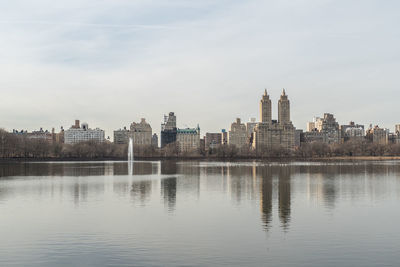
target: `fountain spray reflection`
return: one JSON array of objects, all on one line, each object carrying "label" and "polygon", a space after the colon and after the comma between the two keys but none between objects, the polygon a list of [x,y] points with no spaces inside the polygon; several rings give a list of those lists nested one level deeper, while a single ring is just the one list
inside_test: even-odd
[{"label": "fountain spray reflection", "polygon": [[128,153],[128,173],[129,175],[133,175],[133,164],[134,158],[133,145],[133,141],[132,137],[129,138]]}]

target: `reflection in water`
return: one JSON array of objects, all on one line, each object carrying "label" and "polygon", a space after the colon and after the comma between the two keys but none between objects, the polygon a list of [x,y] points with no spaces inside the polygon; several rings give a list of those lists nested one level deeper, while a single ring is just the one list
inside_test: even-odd
[{"label": "reflection in water", "polygon": [[147,202],[149,201],[152,190],[152,181],[140,181],[136,182],[132,182],[131,191],[131,195],[134,202],[136,202],[136,200],[140,200],[141,204],[143,205]]},{"label": "reflection in water", "polygon": [[161,196],[162,194],[164,200],[164,204],[168,207],[168,211],[171,212],[175,210],[176,201],[177,187],[177,180],[176,176],[171,178],[166,178],[161,180]]},{"label": "reflection in water", "polygon": [[284,229],[287,230],[289,226],[291,210],[291,194],[290,173],[290,167],[286,167],[284,168],[279,168],[279,194],[278,192],[279,198],[279,216]]},{"label": "reflection in water", "polygon": [[260,191],[261,191],[260,196],[260,207],[262,215],[262,220],[264,227],[265,231],[269,229],[269,224],[271,223],[272,219],[272,180],[271,168],[260,168],[258,169],[259,173],[261,182]]}]

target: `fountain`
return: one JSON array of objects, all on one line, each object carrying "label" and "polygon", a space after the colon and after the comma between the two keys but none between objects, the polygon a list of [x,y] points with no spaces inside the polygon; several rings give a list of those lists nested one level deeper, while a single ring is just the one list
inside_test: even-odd
[{"label": "fountain", "polygon": [[133,173],[133,166],[134,156],[133,145],[133,141],[132,137],[129,138],[128,153],[128,169],[129,175],[132,175]]}]

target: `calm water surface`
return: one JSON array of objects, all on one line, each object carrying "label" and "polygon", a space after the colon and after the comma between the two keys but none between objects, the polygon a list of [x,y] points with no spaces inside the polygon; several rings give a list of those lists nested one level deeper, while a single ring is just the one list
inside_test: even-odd
[{"label": "calm water surface", "polygon": [[135,162],[131,169],[126,162],[0,163],[0,266],[260,266],[400,266],[400,161],[343,163],[273,163],[251,162],[230,163],[220,162],[186,162],[162,161],[158,162]]}]

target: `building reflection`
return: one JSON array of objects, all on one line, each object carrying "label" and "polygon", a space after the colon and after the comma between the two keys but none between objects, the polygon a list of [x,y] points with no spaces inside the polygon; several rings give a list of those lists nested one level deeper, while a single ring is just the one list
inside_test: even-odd
[{"label": "building reflection", "polygon": [[290,171],[290,167],[288,166],[282,166],[283,167],[280,167],[278,173],[279,171],[278,189],[279,217],[283,227],[286,231],[289,227],[290,218],[291,212],[291,186]]},{"label": "building reflection", "polygon": [[172,177],[170,178],[166,178],[161,180],[161,194],[163,198],[164,202],[164,205],[169,208],[168,209],[169,212],[173,212],[175,209],[176,204],[177,184],[177,179],[176,177]]},{"label": "building reflection", "polygon": [[130,194],[131,192],[131,194],[132,199],[135,203],[138,199],[142,205],[143,205],[150,200],[150,198],[152,191],[152,181],[150,180],[146,180],[148,181],[144,181],[132,182],[131,189]]},{"label": "building reflection", "polygon": [[257,168],[257,172],[260,179],[260,204],[261,216],[264,229],[264,230],[268,230],[270,228],[270,224],[272,221],[272,201],[273,195],[272,197],[273,190],[272,177],[272,173],[271,168],[268,168],[265,167],[261,168]]}]

